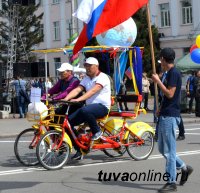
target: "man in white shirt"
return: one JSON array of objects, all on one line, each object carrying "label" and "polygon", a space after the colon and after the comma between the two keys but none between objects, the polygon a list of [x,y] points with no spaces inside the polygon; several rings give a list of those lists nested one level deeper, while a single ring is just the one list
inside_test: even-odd
[{"label": "man in white shirt", "polygon": [[[92,140],[96,140],[100,138],[102,134],[102,132],[99,127],[96,121],[96,119],[101,118],[107,115],[109,111],[111,104],[111,92],[110,81],[107,75],[106,74],[99,71],[99,64],[97,59],[93,57],[90,57],[86,59],[84,66],[86,69],[86,75],[80,83],[78,87],[73,90],[68,94],[64,100],[71,101],[75,101],[79,102],[82,101],[86,101],[86,106],[83,107],[79,109],[74,113],[69,116],[69,121],[72,127],[79,125],[84,122],[88,123],[88,124],[91,129],[93,134],[92,139]],[[77,152],[72,159],[76,159],[77,160],[82,158],[82,155],[79,148],[75,146],[75,150],[76,148]],[[80,92],[85,91],[85,94],[84,94],[78,98],[74,99]]]}]

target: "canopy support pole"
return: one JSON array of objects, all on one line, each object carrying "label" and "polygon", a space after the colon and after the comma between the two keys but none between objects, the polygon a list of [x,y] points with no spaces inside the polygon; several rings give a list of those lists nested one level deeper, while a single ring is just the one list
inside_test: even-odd
[{"label": "canopy support pole", "polygon": [[[45,53],[45,84],[47,81],[47,61],[48,63],[47,58],[47,53]],[[45,87],[46,99],[46,105],[48,105],[48,89],[49,88]]]},{"label": "canopy support pole", "polygon": [[[152,66],[153,74],[156,74],[155,58],[154,50],[153,39],[153,38],[151,26],[150,14],[149,3],[147,3],[146,8],[147,17],[148,27],[149,34],[150,46],[151,56],[152,62]],[[156,110],[158,110],[158,90],[156,82],[155,84],[154,82],[155,94]]]}]

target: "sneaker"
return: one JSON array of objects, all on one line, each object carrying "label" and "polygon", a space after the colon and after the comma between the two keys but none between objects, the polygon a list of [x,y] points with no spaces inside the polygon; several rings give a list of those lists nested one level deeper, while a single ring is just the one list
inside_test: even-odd
[{"label": "sneaker", "polygon": [[179,134],[176,140],[178,141],[186,139],[185,138],[185,136],[180,136]]},{"label": "sneaker", "polygon": [[160,190],[159,188],[158,192],[161,193],[173,192],[177,191],[177,188],[175,183],[169,183],[165,184]]},{"label": "sneaker", "polygon": [[79,151],[77,151],[75,155],[70,159],[75,160],[82,160],[83,158],[83,156],[81,152]]},{"label": "sneaker", "polygon": [[188,179],[189,175],[191,175],[192,171],[193,173],[193,168],[192,167],[187,165],[186,168],[187,166],[187,170],[183,170],[182,168],[181,180],[180,181],[180,185],[184,185]]},{"label": "sneaker", "polygon": [[94,134],[93,135],[91,139],[93,141],[98,139],[102,136],[103,132],[101,130],[96,133]]}]

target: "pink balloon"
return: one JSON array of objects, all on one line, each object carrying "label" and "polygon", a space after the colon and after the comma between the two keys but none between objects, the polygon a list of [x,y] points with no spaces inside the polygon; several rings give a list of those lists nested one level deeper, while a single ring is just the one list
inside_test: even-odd
[{"label": "pink balloon", "polygon": [[196,44],[192,45],[190,49],[190,54],[193,50],[198,48]]}]

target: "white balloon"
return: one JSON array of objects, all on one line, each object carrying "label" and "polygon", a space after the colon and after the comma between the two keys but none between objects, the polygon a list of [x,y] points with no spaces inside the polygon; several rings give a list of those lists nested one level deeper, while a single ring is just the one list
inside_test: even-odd
[{"label": "white balloon", "polygon": [[133,19],[131,18],[129,18],[129,19],[113,28],[97,36],[96,35],[97,42],[101,45],[116,47],[126,47],[131,46],[134,42],[136,38],[137,34],[137,28],[135,23]]}]

